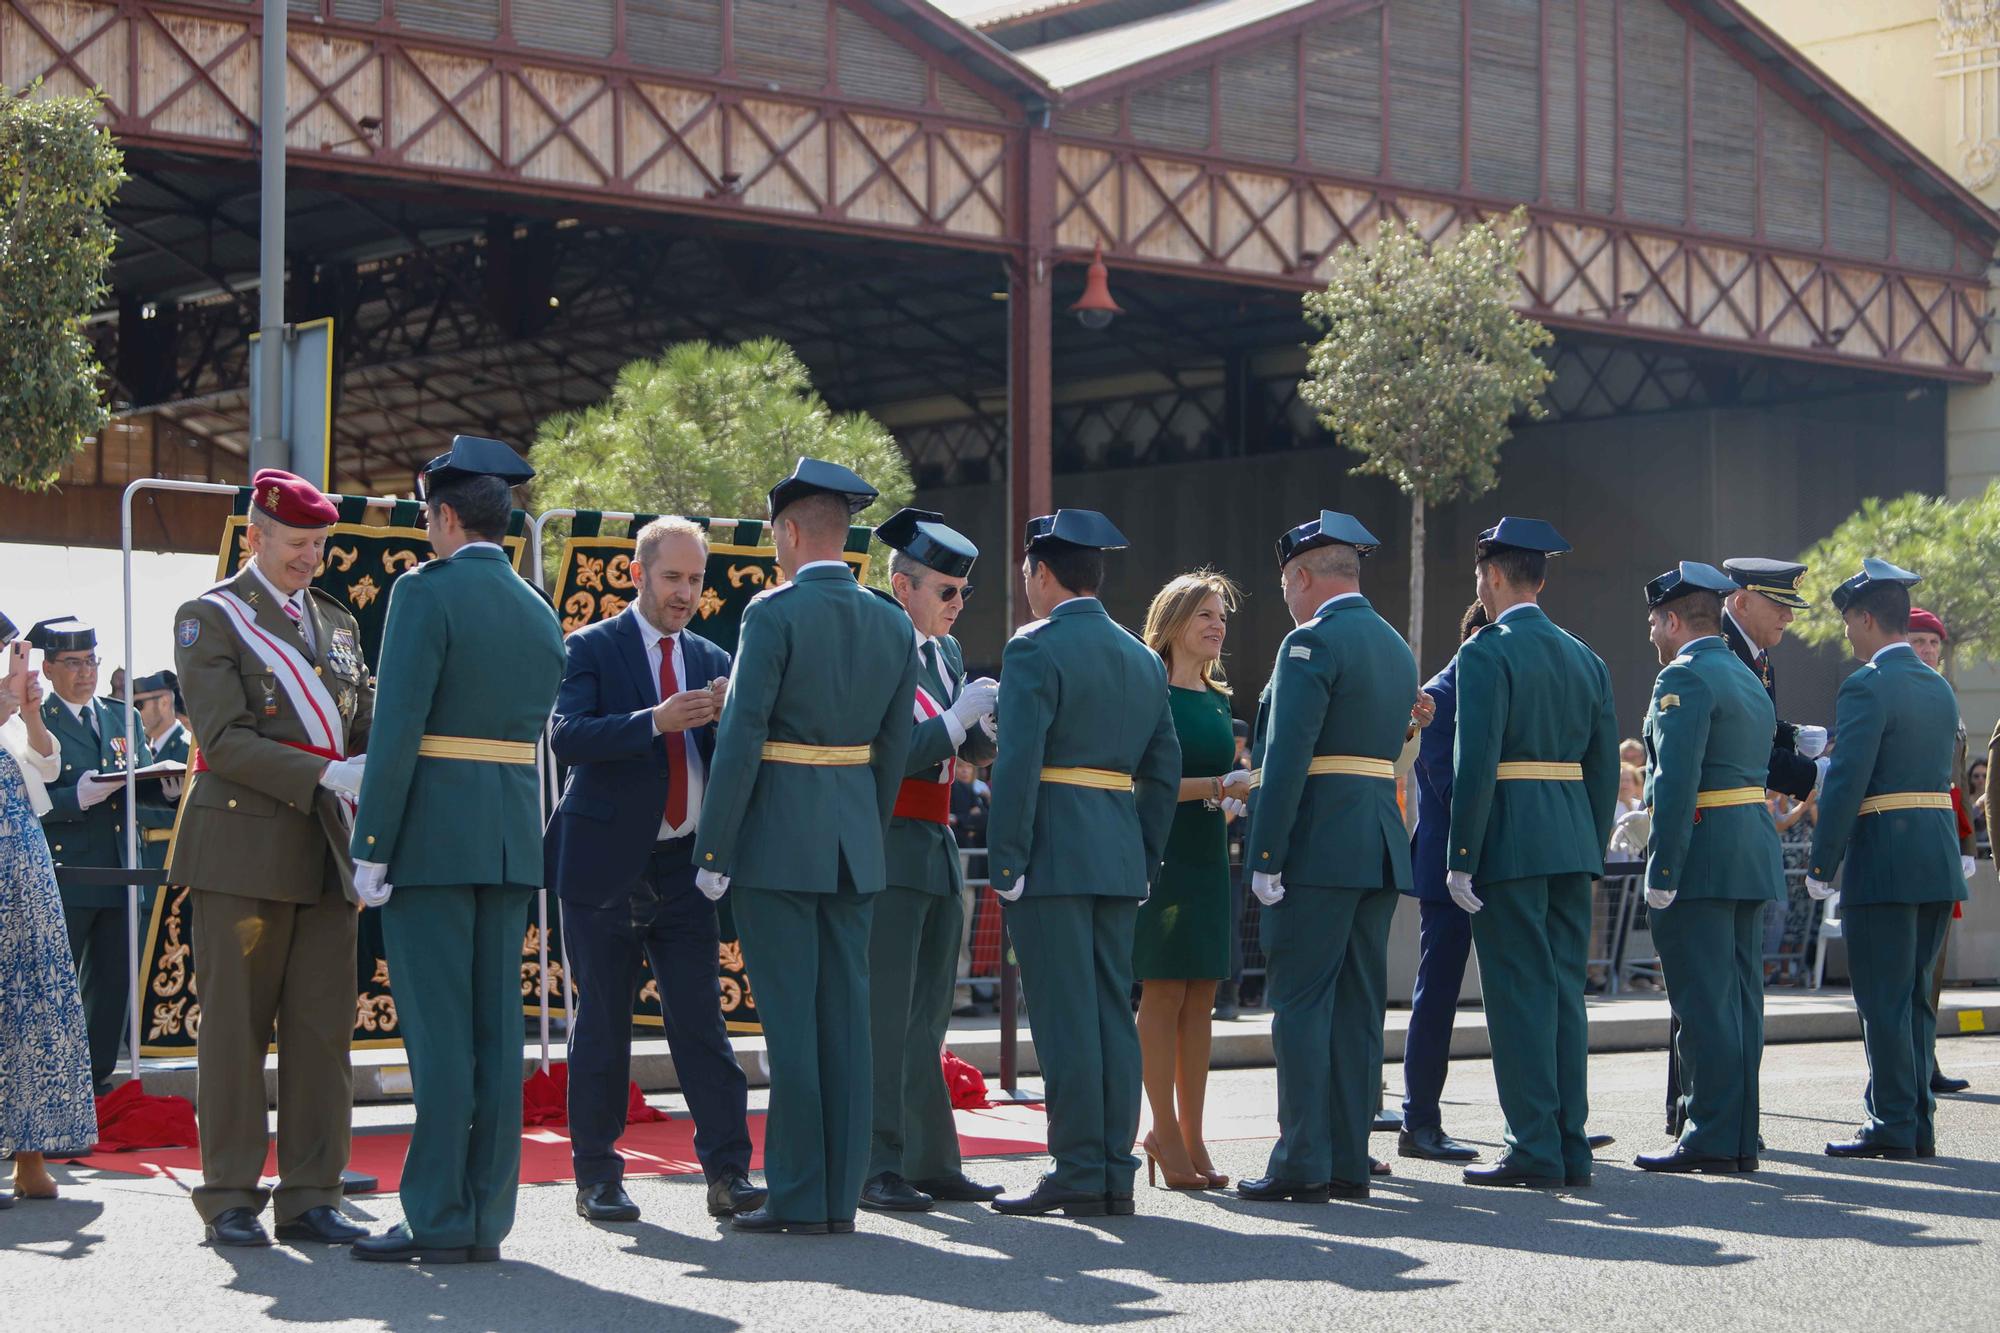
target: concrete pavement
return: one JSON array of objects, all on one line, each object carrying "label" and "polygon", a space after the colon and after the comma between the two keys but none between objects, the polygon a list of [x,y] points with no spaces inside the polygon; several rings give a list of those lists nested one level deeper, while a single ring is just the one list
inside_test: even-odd
[{"label": "concrete pavement", "polygon": [[[426,1270],[357,1265],[342,1250],[215,1251],[199,1246],[196,1216],[175,1183],[64,1169],[65,1199],[0,1213],[0,1280],[11,1325],[39,1329],[230,1329],[291,1324],[337,1329],[507,1330],[905,1327],[947,1329],[1159,1322],[1236,1329],[1340,1326],[1413,1332],[1561,1328],[1992,1330],[2000,1237],[2000,1041],[1964,1037],[1944,1043],[1943,1063],[1976,1086],[1940,1109],[1941,1158],[1921,1163],[1835,1163],[1818,1154],[1821,1142],[1852,1127],[1864,1071],[1854,1042],[1774,1047],[1765,1060],[1766,1169],[1754,1178],[1651,1178],[1630,1168],[1631,1154],[1660,1146],[1660,1052],[1603,1055],[1592,1059],[1593,1128],[1616,1133],[1590,1189],[1545,1194],[1468,1188],[1448,1166],[1401,1161],[1366,1203],[1273,1207],[1244,1204],[1225,1194],[1139,1190],[1139,1216],[1086,1222],[1005,1219],[967,1204],[912,1218],[864,1215],[853,1237],[772,1238],[732,1234],[705,1215],[697,1180],[635,1178],[642,1223],[591,1228],[573,1215],[568,1185],[526,1188],[503,1264]],[[1275,1088],[1268,1069],[1216,1073],[1208,1129],[1220,1170],[1258,1174],[1269,1149]],[[1456,1061],[1447,1090],[1446,1127],[1492,1151],[1501,1129],[1488,1063]],[[1042,1158],[977,1162],[973,1174],[1018,1188],[1033,1182]],[[374,1225],[400,1218],[394,1198],[365,1198],[352,1208]],[[357,1113],[364,1126],[401,1127],[409,1107],[382,1104]]]}]

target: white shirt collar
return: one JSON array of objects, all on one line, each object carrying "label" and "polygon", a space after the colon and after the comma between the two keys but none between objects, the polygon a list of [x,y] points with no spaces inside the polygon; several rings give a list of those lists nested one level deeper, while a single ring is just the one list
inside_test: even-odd
[{"label": "white shirt collar", "polygon": [[645,615],[640,612],[636,600],[630,607],[631,612],[638,624],[645,644],[649,650],[663,640],[673,640],[677,643],[678,631],[671,633],[662,630],[653,624]]},{"label": "white shirt collar", "polygon": [[254,560],[248,565],[254,575],[282,606],[289,603],[298,606],[302,613],[304,609],[304,589],[295,594],[288,595],[281,591],[264,573]]},{"label": "white shirt collar", "polygon": [[183,727],[177,716],[157,741],[149,741],[150,745],[156,750],[173,738],[175,734],[183,729]]},{"label": "white shirt collar", "polygon": [[1529,608],[1538,608],[1538,603],[1531,601],[1523,601],[1515,604],[1502,611],[1496,619],[1496,623],[1505,619],[1516,612]]},{"label": "white shirt collar", "polygon": [[844,560],[817,560],[808,562],[795,572],[795,577],[813,569],[825,567],[838,568],[846,571],[849,567]]},{"label": "white shirt collar", "polygon": [[1905,649],[1914,654],[1914,648],[1905,640],[1899,640],[1885,646],[1870,657],[1870,665],[1878,661],[1885,655],[1898,649]]},{"label": "white shirt collar", "polygon": [[51,690],[50,692],[56,700],[66,708],[77,722],[87,725],[83,710],[90,705],[80,705],[74,704]]},{"label": "white shirt collar", "polygon": [[1328,610],[1341,603],[1351,600],[1365,600],[1359,591],[1335,595],[1323,602],[1315,613],[1315,617],[1326,615]]}]

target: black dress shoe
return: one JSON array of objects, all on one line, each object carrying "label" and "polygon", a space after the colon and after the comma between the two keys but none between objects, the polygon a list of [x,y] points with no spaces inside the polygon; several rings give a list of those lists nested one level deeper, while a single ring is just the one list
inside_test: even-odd
[{"label": "black dress shoe", "polygon": [[1370,1185],[1365,1182],[1351,1182],[1333,1179],[1326,1187],[1329,1199],[1355,1200],[1366,1199],[1370,1194]]},{"label": "black dress shoe", "polygon": [[733,1174],[713,1180],[708,1187],[707,1205],[710,1215],[715,1217],[740,1216],[762,1206],[767,1199],[767,1191],[752,1184],[746,1175]]},{"label": "black dress shoe", "polygon": [[379,1235],[362,1237],[354,1242],[350,1252],[356,1260],[374,1262],[402,1262],[419,1261],[432,1265],[462,1264],[472,1259],[472,1246],[431,1246],[414,1238],[406,1224],[399,1224]]},{"label": "black dress shoe", "polygon": [[467,1262],[476,1263],[498,1262],[501,1258],[501,1253],[499,1245],[487,1246],[481,1246],[475,1245],[467,1248]]},{"label": "black dress shoe", "polygon": [[[772,1216],[767,1209],[760,1207],[734,1217],[730,1225],[734,1230],[762,1234],[815,1235],[829,1234],[834,1228],[826,1221],[812,1222],[790,1221]],[[844,1230],[853,1230],[852,1221],[844,1224]]]},{"label": "black dress shoe", "polygon": [[1930,1090],[1935,1094],[1952,1094],[1965,1092],[1971,1085],[1968,1079],[1946,1076],[1940,1071],[1934,1069],[1929,1082]]},{"label": "black dress shoe", "polygon": [[1588,1172],[1566,1174],[1563,1180],[1564,1188],[1589,1188],[1593,1182],[1592,1173]]},{"label": "black dress shoe", "polygon": [[1915,1147],[1898,1147],[1861,1139],[1845,1141],[1828,1142],[1824,1149],[1825,1155],[1837,1158],[1876,1158],[1894,1160],[1911,1160],[1918,1155]]},{"label": "black dress shoe", "polygon": [[899,1173],[885,1172],[867,1180],[859,1197],[859,1206],[877,1211],[916,1212],[930,1211],[935,1205],[932,1195],[913,1188]]},{"label": "black dress shoe", "polygon": [[276,1224],[275,1232],[277,1239],[285,1241],[313,1241],[330,1244],[350,1244],[369,1234],[366,1228],[346,1219],[334,1206],[322,1205],[307,1210],[294,1219]]},{"label": "black dress shoe", "polygon": [[1403,1121],[1399,1112],[1387,1110],[1376,1113],[1371,1125],[1371,1133],[1400,1132],[1404,1127]]},{"label": "black dress shoe", "polygon": [[1105,1198],[1108,1216],[1133,1216],[1136,1210],[1134,1196],[1130,1191],[1124,1192],[1107,1192]]},{"label": "black dress shoe", "polygon": [[1477,1161],[1479,1151],[1454,1140],[1444,1133],[1440,1127],[1434,1126],[1415,1130],[1404,1130],[1398,1138],[1398,1155],[1407,1158],[1442,1161]]},{"label": "black dress shoe", "polygon": [[1746,1174],[1758,1171],[1760,1167],[1760,1160],[1755,1156],[1741,1156],[1736,1159],[1738,1172]]},{"label": "black dress shoe", "polygon": [[1462,1177],[1465,1184],[1487,1186],[1517,1186],[1531,1188],[1553,1188],[1570,1184],[1574,1179],[1588,1183],[1588,1176],[1575,1177],[1546,1175],[1530,1171],[1504,1159],[1494,1164],[1470,1167],[1463,1170]]},{"label": "black dress shoe", "polygon": [[1586,1135],[1587,1146],[1594,1151],[1609,1147],[1615,1143],[1615,1137],[1608,1133],[1594,1133]]},{"label": "black dress shoe", "polygon": [[1004,1192],[1002,1187],[985,1185],[972,1181],[961,1172],[951,1176],[909,1182],[913,1188],[931,1196],[934,1200],[956,1202],[988,1202],[998,1197]]},{"label": "black dress shoe", "polygon": [[990,1206],[1002,1214],[1020,1216],[1042,1216],[1059,1211],[1067,1217],[1091,1217],[1108,1215],[1111,1207],[1105,1193],[1070,1190],[1056,1185],[1050,1176],[1043,1176],[1032,1191],[1023,1195],[997,1197]]},{"label": "black dress shoe", "polygon": [[641,1214],[638,1206],[623,1189],[620,1181],[606,1181],[578,1187],[575,1204],[578,1215],[593,1222],[631,1222],[639,1220]]},{"label": "black dress shoe", "polygon": [[1326,1203],[1332,1196],[1332,1188],[1329,1182],[1303,1182],[1265,1177],[1239,1181],[1236,1186],[1237,1197],[1246,1201],[1265,1202],[1288,1201],[1306,1203]]},{"label": "black dress shoe", "polygon": [[218,1246],[251,1247],[268,1246],[273,1242],[258,1217],[258,1211],[245,1206],[226,1210],[207,1223],[204,1229],[206,1242]]},{"label": "black dress shoe", "polygon": [[1738,1157],[1697,1153],[1677,1143],[1673,1148],[1665,1152],[1635,1155],[1635,1165],[1642,1170],[1661,1173],[1737,1174],[1742,1170]]}]

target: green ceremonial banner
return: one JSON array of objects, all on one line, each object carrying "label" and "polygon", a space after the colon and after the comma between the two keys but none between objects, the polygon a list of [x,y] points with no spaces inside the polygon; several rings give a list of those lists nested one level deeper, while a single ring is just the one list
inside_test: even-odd
[{"label": "green ceremonial banner", "polygon": [[[610,519],[594,511],[578,511],[555,569],[554,603],[565,634],[620,613],[637,596],[629,571],[636,532],[656,516]],[[768,524],[758,520],[693,518],[708,531],[709,555],[703,595],[689,629],[734,654],[742,611],[754,595],[782,581]],[[719,906],[721,1003],[727,1025],[732,1032],[761,1032],[751,987],[726,897]],[[644,961],[634,1002],[634,1022],[639,1028],[661,1029],[663,1024],[657,984]],[[864,580],[868,574],[871,528],[851,527],[845,557]],[[550,925],[551,1012],[564,1016],[562,988],[553,981],[559,974],[559,927],[553,912]]]},{"label": "green ceremonial banner", "polygon": [[[314,586],[338,599],[359,621],[364,652],[372,670],[376,663],[391,587],[398,577],[432,558],[419,502],[371,503],[363,497],[336,497],[341,517],[332,529]],[[201,1020],[198,981],[191,941],[189,888],[170,884],[155,896],[141,979],[142,1054],[149,1056],[191,1056]],[[396,1046],[401,1040],[383,947],[379,911],[362,913],[357,951],[358,1002],[353,1042],[358,1047]],[[245,537],[250,490],[240,488],[222,538],[217,579],[230,578],[249,559]],[[523,996],[529,1012],[539,1012],[538,928],[531,918],[524,947]],[[503,545],[519,570],[526,543],[527,514],[516,510]]]}]

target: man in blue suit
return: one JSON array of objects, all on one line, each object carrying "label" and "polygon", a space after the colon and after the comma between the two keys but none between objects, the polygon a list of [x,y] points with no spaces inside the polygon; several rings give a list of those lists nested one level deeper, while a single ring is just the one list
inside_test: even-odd
[{"label": "man in blue suit", "polygon": [[[1446,1161],[1476,1161],[1477,1151],[1450,1138],[1441,1127],[1440,1099],[1447,1072],[1451,1035],[1471,943],[1471,917],[1453,901],[1446,887],[1446,846],[1448,841],[1457,695],[1456,656],[1422,688],[1436,709],[1422,736],[1414,769],[1419,813],[1412,837],[1412,894],[1420,904],[1420,955],[1403,1060],[1405,1092],[1397,1151],[1402,1157]],[[1460,622],[1461,644],[1489,622],[1483,606],[1475,600]]]},{"label": "man in blue suit", "polygon": [[565,945],[579,996],[569,1048],[569,1111],[579,1215],[593,1221],[635,1221],[640,1211],[622,1188],[623,1162],[614,1145],[624,1128],[630,1075],[631,1011],[642,955],[653,967],[672,1059],[695,1122],[695,1148],[708,1182],[708,1210],[716,1217],[751,1211],[766,1195],[750,1184],[746,1080],[730,1047],[718,999],[719,934],[714,905],[696,889],[692,856],[730,663],[728,652],[685,629],[701,598],[708,553],[704,530],[686,519],[662,518],[641,529],[630,569],[638,599],[622,613],[569,635],[566,667],[554,718],[553,751],[570,770],[545,842],[547,880],[560,894]]}]

